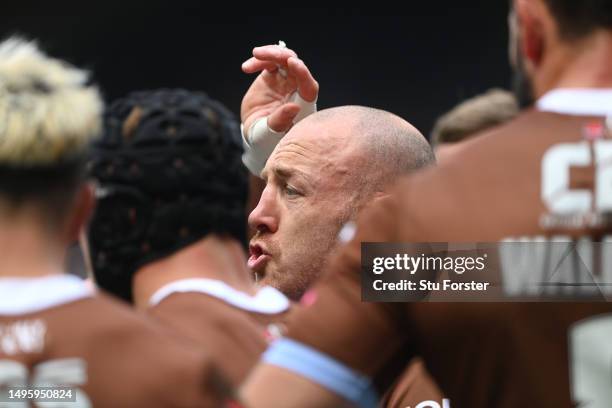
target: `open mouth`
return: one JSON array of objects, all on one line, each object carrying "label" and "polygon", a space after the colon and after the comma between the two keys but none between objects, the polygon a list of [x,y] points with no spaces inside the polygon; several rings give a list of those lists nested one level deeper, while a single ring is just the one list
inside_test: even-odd
[{"label": "open mouth", "polygon": [[266,252],[264,248],[258,244],[251,244],[249,247],[249,258],[247,262],[248,267],[256,274],[256,279],[261,280],[264,276],[263,269],[266,263],[271,259],[270,255]]}]

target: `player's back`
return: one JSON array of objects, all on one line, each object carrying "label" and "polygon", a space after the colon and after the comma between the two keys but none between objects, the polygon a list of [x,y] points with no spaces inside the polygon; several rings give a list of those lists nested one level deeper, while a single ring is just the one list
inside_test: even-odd
[{"label": "player's back", "polygon": [[[569,275],[584,273],[586,260],[574,259],[572,249],[579,239],[592,241],[593,254],[603,262],[611,256],[609,244],[601,245],[601,240],[611,226],[605,217],[593,217],[611,209],[596,207],[604,203],[605,156],[612,144],[606,137],[605,118],[594,116],[569,116],[531,110],[506,126],[467,143],[454,158],[409,183],[410,191],[420,191],[419,197],[427,206],[408,198],[408,217],[397,220],[408,233],[401,240],[408,242],[499,242],[498,259],[490,260],[484,276],[507,286],[512,282],[526,288],[533,282],[544,286],[546,275],[565,285],[564,297],[575,299],[568,290],[585,291],[585,286],[559,278],[563,265],[570,264]],[[540,297],[530,299],[533,303],[410,303],[406,308],[412,340],[446,395],[458,406],[483,407],[514,407],[518,406],[569,407],[572,403],[611,396],[596,379],[587,380],[588,373],[610,376],[609,368],[588,359],[598,356],[607,362],[612,355],[608,340],[602,334],[611,334],[611,303],[551,303],[549,295],[539,286]],[[563,246],[567,257],[552,257],[549,270],[543,271],[536,259],[546,259],[546,251],[555,252],[556,246]],[[604,286],[610,277],[590,269],[593,278]],[[592,203],[583,207],[575,195],[592,196]],[[518,251],[512,240],[520,242],[524,251]]]},{"label": "player's back", "polygon": [[107,297],[92,293],[78,278],[62,275],[33,279],[0,279],[0,388],[19,385],[31,388],[37,386],[73,386],[78,404],[69,403],[60,406],[133,407],[169,407],[222,406],[227,392],[216,370],[206,356],[159,326]]},{"label": "player's back", "polygon": [[[489,265],[488,277],[503,282],[506,292],[510,286],[523,287],[532,303],[506,303],[412,304],[407,308],[410,319],[419,335],[418,348],[423,354],[434,377],[439,380],[446,393],[461,406],[514,406],[569,407],[575,402],[591,401],[597,408],[612,396],[612,389],[598,378],[610,378],[609,362],[612,355],[609,338],[612,333],[612,304],[603,302],[587,303],[610,295],[612,247],[605,240],[612,230],[609,217],[611,206],[609,162],[612,157],[612,143],[604,117],[594,114],[590,116],[565,115],[549,112],[533,111],[524,114],[517,120],[466,145],[464,150],[438,172],[417,181],[439,188],[434,208],[417,207],[417,218],[430,220],[418,236],[420,241],[461,241],[484,242],[500,241],[496,265]],[[583,303],[549,302],[560,295],[574,301],[590,293]],[[539,296],[534,298],[531,290],[537,286]],[[491,275],[497,271],[502,275],[496,278]]]},{"label": "player's back", "polygon": [[171,284],[157,292],[153,297],[153,304],[149,313],[173,330],[191,340],[207,352],[223,372],[234,385],[240,384],[268,346],[268,342],[275,337],[276,332],[281,330],[283,322],[289,312],[290,304],[289,300],[277,290],[270,287],[260,288],[256,296],[252,296],[234,289],[220,281],[207,279],[187,279]]}]

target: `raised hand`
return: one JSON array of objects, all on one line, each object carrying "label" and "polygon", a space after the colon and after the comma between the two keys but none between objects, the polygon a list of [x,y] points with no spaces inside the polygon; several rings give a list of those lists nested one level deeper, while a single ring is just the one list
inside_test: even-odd
[{"label": "raised hand", "polygon": [[260,118],[268,117],[267,126],[274,132],[287,132],[299,117],[301,104],[316,102],[319,89],[318,84],[303,61],[299,59],[296,53],[292,50],[279,45],[267,45],[267,46],[253,48],[253,57],[243,63],[242,70],[248,74],[260,72],[243,99],[241,109],[241,118],[247,138],[251,135],[247,134],[254,123]]}]

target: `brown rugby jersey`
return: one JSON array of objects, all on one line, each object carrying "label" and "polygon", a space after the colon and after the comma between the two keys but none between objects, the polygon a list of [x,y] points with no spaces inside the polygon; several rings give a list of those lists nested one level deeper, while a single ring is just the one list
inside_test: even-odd
[{"label": "brown rugby jersey", "polygon": [[36,279],[0,279],[0,388],[0,394],[9,386],[19,385],[33,387],[37,385],[74,387],[77,402],[67,402],[62,406],[89,407],[225,407],[229,391],[208,356],[168,331],[160,324],[135,313],[128,308],[105,296],[92,294],[78,278],[60,275]]},{"label": "brown rugby jersey", "polygon": [[[440,165],[409,176],[397,184],[392,196],[372,205],[360,218],[355,239],[334,255],[321,282],[314,291],[312,304],[289,317],[288,337],[321,350],[359,371],[377,377],[382,367],[404,347],[411,347],[422,359],[453,407],[483,408],[498,407],[572,407],[590,401],[597,407],[609,406],[612,396],[612,324],[612,303],[367,303],[361,301],[360,268],[360,242],[492,242],[512,237],[565,235],[573,237],[590,236],[600,237],[612,231],[608,217],[599,218],[603,223],[565,228],[545,228],[540,221],[557,206],[562,206],[563,190],[550,195],[542,184],[543,160],[546,153],[559,146],[593,152],[586,166],[598,161],[597,177],[583,177],[576,187],[570,179],[568,188],[585,191],[592,196],[591,205],[605,205],[595,211],[610,212],[610,186],[601,184],[603,180],[611,181],[609,169],[612,164],[609,140],[596,146],[585,139],[593,125],[600,126],[606,119],[600,115],[582,116],[531,110],[505,125],[465,143],[462,149]],[[580,169],[558,168],[560,174]],[[612,107],[612,95],[608,92],[608,106]]]},{"label": "brown rugby jersey", "polygon": [[268,346],[268,343],[280,329],[289,311],[290,303],[286,297],[271,287],[261,288],[255,297],[239,292],[220,281],[204,279],[186,279],[167,286],[152,296],[154,305],[149,309],[149,313],[177,332],[193,341],[210,355],[234,386],[240,384]]}]

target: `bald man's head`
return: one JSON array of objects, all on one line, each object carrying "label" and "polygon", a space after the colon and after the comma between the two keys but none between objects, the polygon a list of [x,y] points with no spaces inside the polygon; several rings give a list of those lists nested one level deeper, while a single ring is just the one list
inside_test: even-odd
[{"label": "bald man's head", "polygon": [[341,106],[320,111],[306,118],[296,126],[298,132],[290,132],[281,143],[289,143],[296,139],[318,138],[317,132],[299,132],[301,127],[324,126],[334,129],[340,128],[338,132],[331,134],[327,140],[332,142],[334,147],[341,148],[340,155],[358,155],[361,159],[361,166],[351,173],[354,179],[361,181],[365,177],[367,181],[366,190],[380,190],[401,176],[434,163],[435,159],[432,148],[418,129],[400,117],[384,110],[360,106]]},{"label": "bald man's head", "polygon": [[262,175],[266,181],[266,187],[257,206],[249,217],[249,224],[258,231],[251,243],[250,266],[264,282],[278,288],[293,298],[298,298],[316,277],[334,244],[338,232],[342,225],[354,217],[357,213],[376,193],[384,190],[387,185],[403,175],[433,162],[433,152],[424,137],[411,125],[399,117],[381,110],[356,106],[346,106],[321,111],[306,118],[293,127],[277,146],[268,161]]}]

